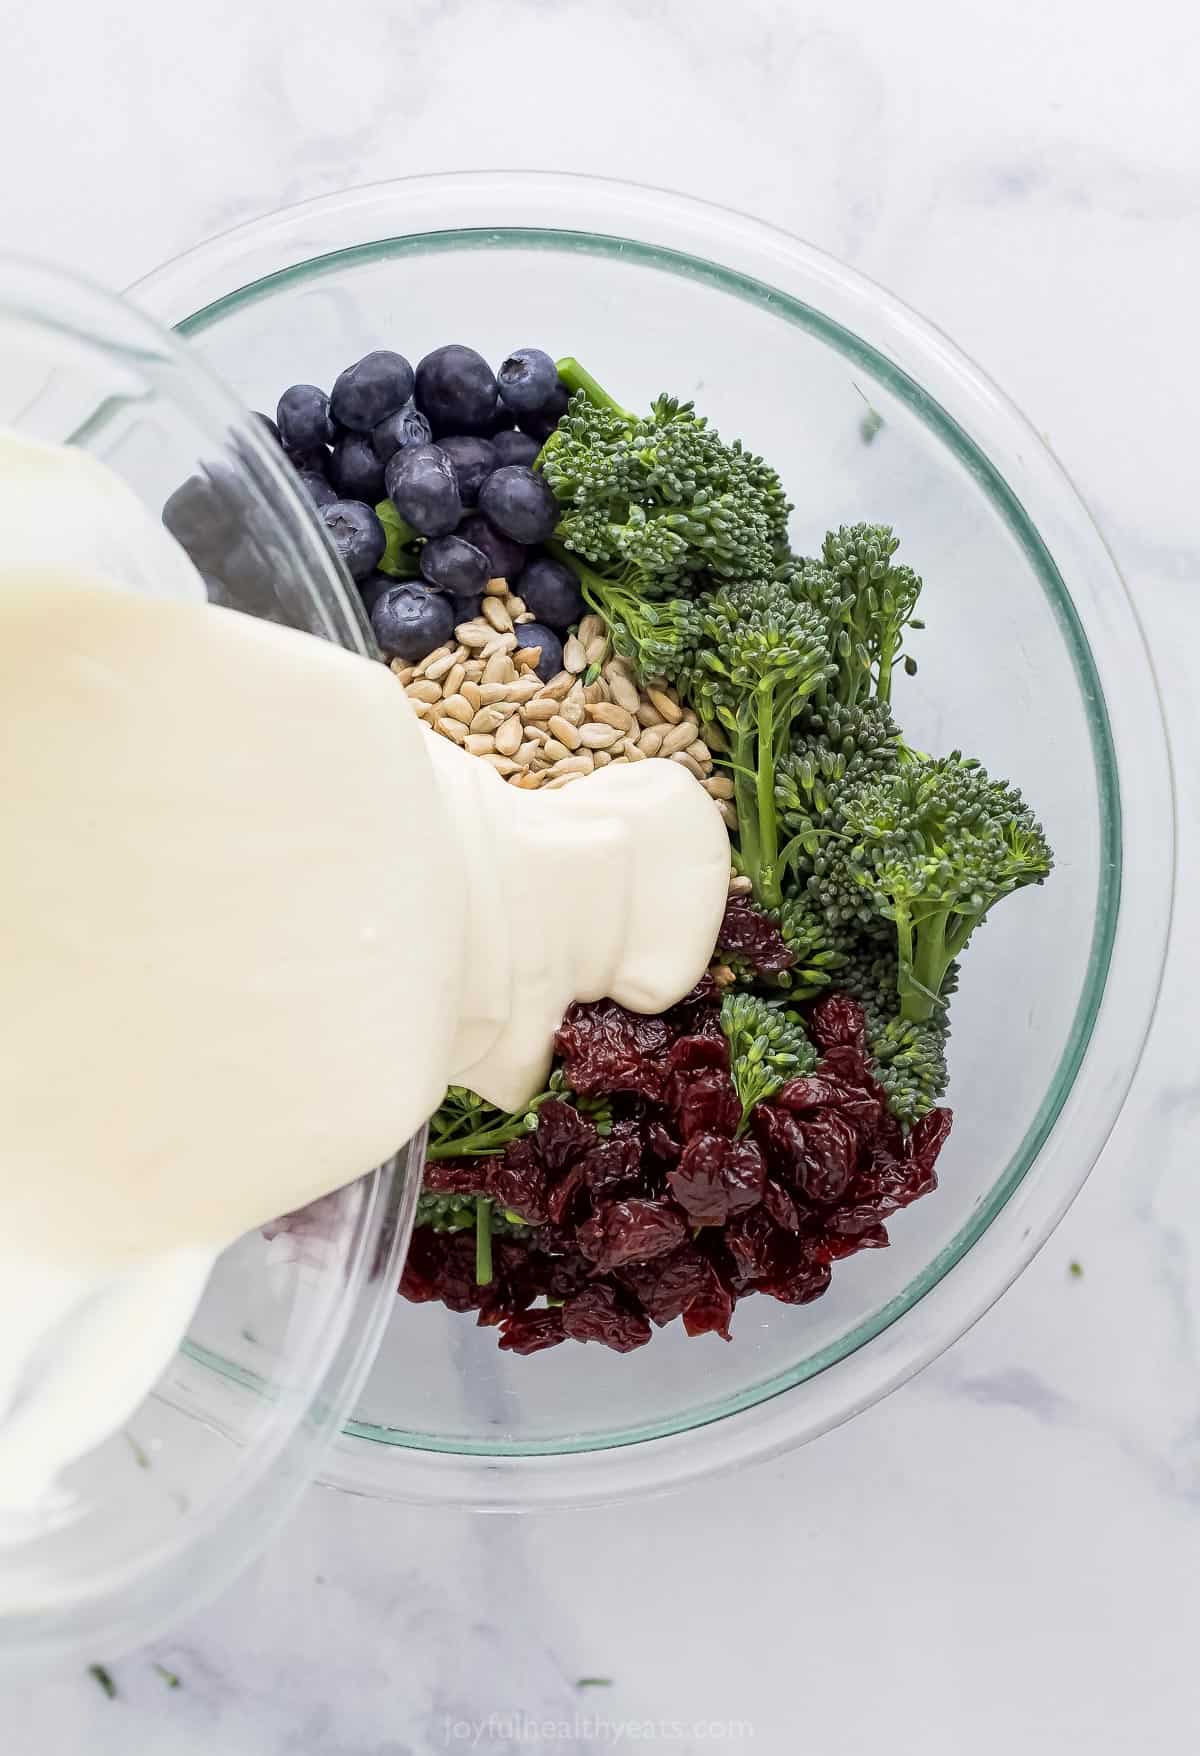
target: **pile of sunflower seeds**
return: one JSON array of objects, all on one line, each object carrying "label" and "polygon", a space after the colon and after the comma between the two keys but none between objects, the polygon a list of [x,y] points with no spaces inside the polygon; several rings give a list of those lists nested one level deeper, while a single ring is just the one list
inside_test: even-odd
[{"label": "pile of sunflower seeds", "polygon": [[544,684],[535,672],[541,649],[518,647],[515,626],[534,619],[502,580],[491,581],[478,617],[456,627],[454,643],[442,646],[413,667],[394,659],[390,668],[404,687],[413,709],[429,729],[489,763],[509,784],[526,789],[560,789],[609,764],[658,758],[672,760],[692,773],[715,801],[729,829],[736,829],[732,780],[714,770],[712,728],[702,729],[696,716],[661,678],[640,685],[627,661],[611,653],[605,626],[597,615],[586,615],[564,645],[563,670]]}]

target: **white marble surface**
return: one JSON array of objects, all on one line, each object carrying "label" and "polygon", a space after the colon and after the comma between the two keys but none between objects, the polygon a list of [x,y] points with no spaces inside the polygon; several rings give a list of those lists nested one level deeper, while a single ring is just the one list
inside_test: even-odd
[{"label": "white marble surface", "polygon": [[[226,1598],[115,1671],[120,1698],[109,1702],[85,1673],[0,1690],[0,1746],[7,1755],[410,1756],[443,1750],[589,1752],[614,1747],[615,1732],[675,1750],[830,1756],[1170,1752],[1191,1748],[1200,1722],[1193,1630],[1200,1605],[1200,1227],[1195,1190],[1197,907],[1185,882],[1168,988],[1151,1050],[1111,1146],[1059,1233],[1003,1303],[940,1362],[882,1406],[812,1448],[747,1475],[632,1508],[514,1521],[384,1507],[312,1491],[287,1536]],[[1181,776],[1184,863],[1196,849],[1196,572],[1197,281],[1200,274],[1200,16],[1177,0],[1143,0],[1135,12],[1073,0],[1010,0],[1003,6],[885,0],[657,0],[340,0],[206,0],[96,8],[71,0],[61,7],[7,9],[0,66],[0,233],[121,285],[206,234],[283,202],[394,174],[492,163],[606,171],[688,190],[762,214],[850,260],[938,321],[1010,391],[1050,439],[1092,504],[1136,593],[1167,692]],[[502,1724],[513,1712],[580,1722],[567,1737]],[[582,1675],[611,1677],[613,1686],[579,1693]],[[170,1691],[151,1661],[182,1677]]]}]

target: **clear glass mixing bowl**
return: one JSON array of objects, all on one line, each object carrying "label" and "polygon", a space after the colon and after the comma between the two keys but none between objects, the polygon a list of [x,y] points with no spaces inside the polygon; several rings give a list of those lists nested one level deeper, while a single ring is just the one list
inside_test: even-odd
[{"label": "clear glass mixing bowl", "polygon": [[529,1360],[498,1353],[494,1333],[436,1307],[398,1303],[368,1381],[324,1475],[355,1491],[501,1507],[580,1500],[669,1483],[810,1438],[875,1400],[960,1335],[1029,1261],[1076,1192],[1107,1138],[1143,1046],[1158,987],[1172,893],[1172,788],[1160,703],[1135,617],[1111,558],[1063,472],[1016,410],[942,335],[859,275],[767,226],[669,194],[578,178],[499,173],[431,178],[350,192],[247,225],[170,264],[133,293],[247,403],[267,410],[293,380],[328,385],[341,367],[373,347],[396,347],[414,359],[443,341],[467,341],[496,362],[516,344],[576,355],[632,407],[663,389],[695,398],[723,433],[740,436],[778,466],[795,502],[794,542],[811,553],[827,526],[863,518],[893,522],[926,586],[919,678],[899,692],[898,714],[915,744],[936,750],[960,744],[1024,786],[1045,820],[1059,860],[1051,882],[1004,905],[966,959],[952,1042],[954,1134],[940,1164],[941,1189],[890,1223],[892,1246],[839,1264],[828,1296],[798,1309],[756,1298],[737,1311],[733,1344],[667,1330],[631,1357],[569,1346]]},{"label": "clear glass mixing bowl", "polygon": [[[253,1555],[291,1508],[347,1414],[394,1304],[394,1290],[418,1190],[423,1141],[415,1141],[396,1158],[323,1203],[319,1236],[246,1236],[220,1256],[186,1341],[157,1388],[117,1435],[71,1468],[53,1516],[34,1529],[0,1532],[0,1660],[20,1662],[72,1653],[92,1659],[112,1656],[223,1585]],[[208,581],[209,596],[367,652],[362,612],[272,443],[185,348],[129,307],[47,269],[0,257],[0,428],[84,447],[115,469],[159,520],[165,500],[186,480],[214,482],[244,533],[223,574]],[[134,546],[122,553],[120,532],[95,536],[95,565],[149,592],[163,584]],[[68,1072],[62,1101],[72,1102]]]}]

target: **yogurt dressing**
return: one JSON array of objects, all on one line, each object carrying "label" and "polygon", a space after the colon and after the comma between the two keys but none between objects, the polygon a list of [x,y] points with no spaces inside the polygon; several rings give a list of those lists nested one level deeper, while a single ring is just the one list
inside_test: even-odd
[{"label": "yogurt dressing", "polygon": [[4,801],[6,859],[0,865],[0,1114],[3,1118],[0,1350],[0,1505],[35,1501],[59,1468],[121,1425],[169,1360],[199,1297],[214,1254],[243,1232],[346,1183],[396,1151],[457,1081],[512,1109],[543,1086],[556,1027],[569,1001],[610,995],[638,1011],[660,1011],[686,993],[706,967],[726,897],[729,842],[711,800],[676,763],[611,766],[572,788],[545,795],[507,787],[490,767],[424,732],[387,669],[295,631],[202,603],[136,595],[144,577],[191,567],[135,500],[91,459],[2,439],[0,473],[10,494],[22,470],[59,501],[103,500],[113,577],[85,570],[84,545],[68,540],[54,564],[15,543],[0,494],[0,796]]}]

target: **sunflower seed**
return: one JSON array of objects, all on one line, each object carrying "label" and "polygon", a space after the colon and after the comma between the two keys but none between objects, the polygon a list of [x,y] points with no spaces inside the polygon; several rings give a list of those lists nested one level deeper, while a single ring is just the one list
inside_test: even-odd
[{"label": "sunflower seed", "polygon": [[509,784],[527,790],[533,790],[542,786],[543,782],[543,773],[530,770],[525,770],[509,778]]},{"label": "sunflower seed", "polygon": [[464,745],[468,734],[467,726],[461,721],[448,716],[442,716],[435,721],[435,730],[460,745]]},{"label": "sunflower seed", "polygon": [[659,752],[661,756],[668,757],[684,750],[693,740],[694,734],[691,727],[681,723],[676,723],[667,730],[663,737]]},{"label": "sunflower seed", "polygon": [[470,723],[470,730],[475,733],[484,733],[491,734],[498,730],[507,717],[503,710],[498,707],[487,707],[482,709],[474,715]]},{"label": "sunflower seed", "polygon": [[482,613],[490,625],[499,633],[510,633],[513,627],[513,620],[505,606],[497,597],[485,596],[482,605]]},{"label": "sunflower seed", "polygon": [[389,664],[389,668],[402,685],[407,685],[412,681],[415,675],[415,667],[411,665],[405,665],[398,659],[392,659]]},{"label": "sunflower seed", "polygon": [[553,699],[535,698],[527,702],[524,707],[524,717],[527,723],[533,723],[550,720],[558,714],[560,703]]},{"label": "sunflower seed", "polygon": [[410,698],[409,703],[414,713],[421,719],[430,720],[434,713],[434,704]]},{"label": "sunflower seed", "polygon": [[521,669],[532,669],[540,661],[540,648],[531,646],[527,647],[518,647],[513,656],[513,662]]},{"label": "sunflower seed", "polygon": [[687,769],[699,782],[703,783],[705,776],[704,771],[701,767],[690,755],[685,749],[672,753],[670,760]]},{"label": "sunflower seed", "polygon": [[659,755],[663,739],[663,732],[658,726],[648,728],[642,732],[638,740],[638,746],[643,754],[648,757],[655,757]]},{"label": "sunflower seed", "polygon": [[496,577],[488,580],[485,589],[485,595],[502,599],[508,597],[508,583],[504,578]]},{"label": "sunflower seed", "polygon": [[581,774],[592,773],[594,764],[591,753],[587,751],[581,752],[558,759],[550,768],[549,773],[553,776],[564,774]]},{"label": "sunflower seed", "polygon": [[564,759],[572,754],[572,750],[560,741],[550,736],[543,746],[544,757],[551,762]]},{"label": "sunflower seed", "polygon": [[514,633],[496,633],[492,639],[482,650],[480,656],[486,661],[498,653],[509,654],[516,648],[516,637]]},{"label": "sunflower seed", "polygon": [[410,682],[405,690],[410,699],[431,703],[442,699],[443,690],[438,683],[424,678]]},{"label": "sunflower seed", "polygon": [[596,678],[594,681],[584,686],[584,699],[586,704],[590,706],[607,702],[609,698],[609,691],[607,683],[601,678]]},{"label": "sunflower seed", "polygon": [[466,679],[473,682],[478,683],[483,673],[483,662],[477,658],[467,658],[463,661]]},{"label": "sunflower seed", "polygon": [[495,637],[495,630],[487,623],[481,620],[471,620],[458,625],[455,630],[459,642],[473,652],[479,651],[489,645]]},{"label": "sunflower seed", "polygon": [[580,743],[586,748],[594,750],[606,750],[620,739],[621,735],[615,727],[597,723],[583,725],[578,734]]},{"label": "sunflower seed", "polygon": [[556,715],[548,722],[548,729],[552,736],[565,746],[570,751],[576,750],[580,743],[580,735],[575,725],[561,715]]},{"label": "sunflower seed", "polygon": [[571,772],[558,775],[546,781],[544,790],[553,790],[560,789],[583,778],[581,773]]},{"label": "sunflower seed", "polygon": [[713,775],[704,780],[705,789],[714,798],[720,800],[733,800],[735,793],[734,782],[727,775]]},{"label": "sunflower seed", "polygon": [[414,675],[423,675],[431,681],[438,681],[446,675],[456,661],[456,655],[454,649],[443,647],[430,656],[415,668]]},{"label": "sunflower seed", "polygon": [[495,747],[495,739],[489,734],[471,733],[466,738],[464,747],[470,755],[481,756],[492,752]]},{"label": "sunflower seed", "polygon": [[583,645],[577,636],[573,635],[568,637],[563,650],[563,661],[564,667],[569,673],[578,674],[586,668],[587,660]]},{"label": "sunflower seed", "polygon": [[605,676],[613,701],[632,715],[637,713],[641,698],[635,684],[624,675],[614,670],[611,664],[605,668]]},{"label": "sunflower seed", "polygon": [[481,759],[490,765],[503,777],[514,775],[520,772],[517,765],[510,758],[493,752],[494,753],[484,755]]},{"label": "sunflower seed", "polygon": [[633,722],[632,714],[622,707],[609,702],[601,702],[589,706],[587,712],[590,719],[612,726],[624,733],[631,729]]},{"label": "sunflower seed", "polygon": [[519,715],[514,711],[495,734],[495,747],[498,753],[510,758],[515,755],[522,742],[522,727]]},{"label": "sunflower seed", "polygon": [[594,767],[598,769],[611,764],[613,758],[607,750],[596,750],[593,753]]},{"label": "sunflower seed", "polygon": [[470,726],[475,712],[468,700],[461,693],[444,699],[442,703],[442,714]]},{"label": "sunflower seed", "polygon": [[483,705],[482,698],[482,689],[479,683],[468,678],[461,684],[460,693],[471,705],[473,713]]},{"label": "sunflower seed", "polygon": [[460,663],[454,663],[442,682],[442,691],[444,695],[450,695],[459,692],[463,683],[466,679],[465,667]]},{"label": "sunflower seed", "polygon": [[504,605],[514,623],[519,617],[528,614],[526,603],[521,597],[509,594],[504,601]]},{"label": "sunflower seed", "polygon": [[687,747],[689,755],[702,766],[706,765],[711,767],[712,759],[710,750],[702,739],[696,738],[692,744]]},{"label": "sunflower seed", "polygon": [[733,804],[727,801],[717,800],[717,805],[727,828],[732,832],[737,832],[739,826],[737,812]]},{"label": "sunflower seed", "polygon": [[538,753],[540,748],[539,744],[532,740],[526,740],[520,744],[513,755],[513,759],[522,767],[529,767]]},{"label": "sunflower seed", "polygon": [[683,711],[679,703],[663,690],[651,687],[647,689],[647,695],[652,705],[659,712],[663,719],[673,724],[679,723],[683,716]]},{"label": "sunflower seed", "polygon": [[627,739],[624,744],[622,755],[618,760],[625,760],[636,762],[647,759],[647,753],[631,740]]},{"label": "sunflower seed", "polygon": [[589,640],[585,647],[585,655],[589,666],[601,664],[608,650],[608,636],[602,633]]},{"label": "sunflower seed", "polygon": [[747,876],[733,873],[729,882],[729,895],[744,895],[751,894],[753,889],[752,881]]},{"label": "sunflower seed", "polygon": [[541,687],[540,680],[535,677],[520,677],[508,687],[509,698],[518,703],[527,703],[535,696],[540,693]]},{"label": "sunflower seed", "polygon": [[636,710],[636,717],[639,723],[644,727],[662,726],[667,723],[663,717],[648,699],[639,699],[639,704]]},{"label": "sunflower seed", "polygon": [[515,670],[511,660],[505,652],[496,652],[487,658],[483,674],[483,684],[503,683],[508,684],[515,680]]},{"label": "sunflower seed", "polygon": [[576,680],[569,671],[563,670],[558,673],[547,683],[543,685],[542,694],[562,703],[574,686]]},{"label": "sunflower seed", "polygon": [[605,625],[600,616],[593,612],[588,612],[580,621],[578,627],[578,638],[586,649],[597,636],[607,638]]}]

